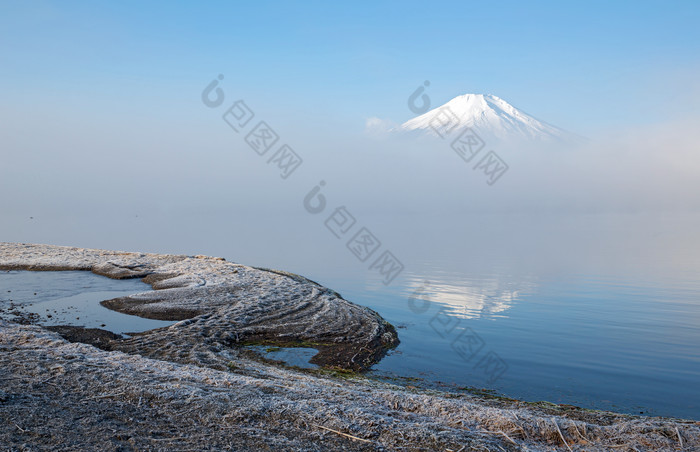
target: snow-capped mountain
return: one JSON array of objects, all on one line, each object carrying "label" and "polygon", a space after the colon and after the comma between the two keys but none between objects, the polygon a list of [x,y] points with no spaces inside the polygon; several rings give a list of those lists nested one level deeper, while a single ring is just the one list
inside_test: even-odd
[{"label": "snow-capped mountain", "polygon": [[490,136],[502,139],[548,140],[565,138],[569,136],[568,132],[541,121],[514,107],[502,99],[493,95],[471,94],[466,94],[454,98],[445,104],[402,124],[401,129],[407,131],[424,131],[430,134],[440,135],[444,130],[450,132],[470,128],[483,136]]}]

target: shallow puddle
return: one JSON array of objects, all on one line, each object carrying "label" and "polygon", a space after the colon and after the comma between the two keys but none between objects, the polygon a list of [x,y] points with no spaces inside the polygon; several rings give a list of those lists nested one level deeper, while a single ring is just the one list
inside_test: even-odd
[{"label": "shallow puddle", "polygon": [[267,346],[249,346],[248,349],[252,350],[267,359],[282,362],[289,366],[291,366],[308,369],[316,369],[318,366],[309,362],[318,352],[317,349],[300,347],[286,348]]},{"label": "shallow puddle", "polygon": [[119,334],[126,334],[140,332],[171,325],[176,322],[147,319],[120,313],[103,307],[100,302],[106,300],[151,290],[150,286],[137,279],[129,280],[114,280],[85,271],[45,272],[15,271],[1,271],[0,276],[0,318],[7,320],[29,319],[34,323],[46,326],[61,325],[81,326],[87,328],[99,328]]}]

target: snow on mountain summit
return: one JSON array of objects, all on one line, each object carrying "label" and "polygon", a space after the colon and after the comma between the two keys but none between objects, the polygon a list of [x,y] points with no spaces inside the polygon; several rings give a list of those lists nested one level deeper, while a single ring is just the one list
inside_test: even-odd
[{"label": "snow on mountain summit", "polygon": [[416,130],[436,134],[436,127],[451,120],[456,130],[470,128],[483,135],[506,139],[515,138],[533,140],[561,139],[569,134],[563,130],[538,120],[513,106],[499,97],[488,94],[464,94],[453,99],[441,106],[408,121],[401,125],[401,129],[408,131]]}]

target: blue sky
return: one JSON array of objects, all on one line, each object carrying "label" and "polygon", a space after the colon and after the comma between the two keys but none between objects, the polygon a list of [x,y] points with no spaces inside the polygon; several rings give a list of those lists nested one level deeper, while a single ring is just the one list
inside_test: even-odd
[{"label": "blue sky", "polygon": [[583,133],[602,128],[662,122],[698,113],[700,56],[700,3],[694,2],[448,2],[440,3],[418,2],[212,2],[147,2],[44,2],[4,1],[0,6],[0,74],[5,112],[50,109],[61,104],[64,114],[90,119],[101,112],[187,122],[187,110],[196,108],[199,91],[219,73],[224,73],[227,92],[243,97],[268,113],[299,122],[304,118],[322,118],[341,127],[356,128],[372,115],[401,122],[411,117],[405,99],[424,80],[432,81],[428,92],[435,106],[466,92],[495,94],[541,119]]},{"label": "blue sky", "polygon": [[[322,223],[306,214],[300,201],[321,179],[328,182],[324,192],[334,206],[347,204],[355,213],[401,215],[425,216],[430,212],[584,212],[677,209],[700,210],[700,134],[697,125],[700,121],[700,2],[452,2],[356,2],[345,5],[334,2],[207,2],[83,2],[1,1],[0,6],[0,189],[13,194],[0,200],[2,240],[55,243],[93,247],[218,254],[221,243],[250,250],[239,258],[256,256],[260,241],[230,234],[236,227],[286,238],[302,228],[311,247]],[[425,80],[431,81],[428,93],[435,107],[462,93],[493,93],[540,119],[591,138],[591,145],[577,153],[531,153],[507,147],[493,149],[511,166],[503,180],[490,187],[446,145],[375,139],[364,133],[366,118],[377,117],[399,122],[411,118],[406,99]],[[225,108],[240,97],[305,159],[294,177],[284,180],[220,119]],[[221,73],[227,104],[214,110],[201,103],[202,90]]]}]

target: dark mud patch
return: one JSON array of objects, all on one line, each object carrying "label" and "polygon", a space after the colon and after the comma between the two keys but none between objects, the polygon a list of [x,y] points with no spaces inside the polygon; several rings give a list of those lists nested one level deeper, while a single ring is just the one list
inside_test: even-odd
[{"label": "dark mud patch", "polygon": [[101,264],[92,267],[92,272],[96,274],[114,279],[127,279],[144,278],[153,272],[147,265],[117,265],[109,262]]},{"label": "dark mud patch", "polygon": [[150,274],[142,278],[143,282],[152,286],[160,282],[179,276],[179,274],[171,273],[150,273]]},{"label": "dark mud patch", "polygon": [[57,333],[69,342],[89,344],[103,350],[113,350],[112,345],[114,341],[124,338],[122,336],[106,330],[94,328],[86,328],[75,326],[59,325],[61,326],[49,326],[45,328]]}]

